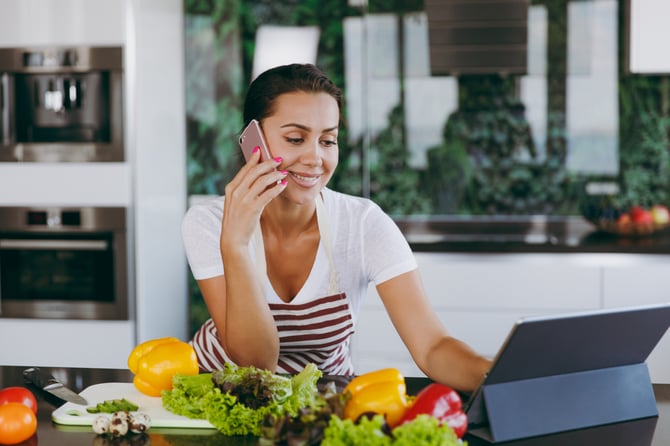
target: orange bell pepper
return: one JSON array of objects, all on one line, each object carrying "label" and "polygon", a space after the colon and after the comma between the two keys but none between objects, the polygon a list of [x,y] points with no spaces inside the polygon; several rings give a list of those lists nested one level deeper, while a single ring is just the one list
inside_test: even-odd
[{"label": "orange bell pepper", "polygon": [[404,377],[399,370],[392,368],[386,368],[360,375],[353,379],[344,389],[344,394],[348,392],[350,396],[344,408],[344,417],[355,421],[362,415],[366,413],[374,413],[384,415],[389,426],[393,428],[398,424],[408,406],[408,398],[406,394],[406,385]]},{"label": "orange bell pepper", "polygon": [[135,374],[133,381],[136,388],[141,392],[147,395],[156,397],[161,396],[162,391],[172,389],[172,381],[175,374],[189,375],[195,375],[199,373],[197,357],[193,347],[189,344],[173,337],[165,337],[150,340],[138,345],[133,349],[128,358],[128,366],[131,372]]}]

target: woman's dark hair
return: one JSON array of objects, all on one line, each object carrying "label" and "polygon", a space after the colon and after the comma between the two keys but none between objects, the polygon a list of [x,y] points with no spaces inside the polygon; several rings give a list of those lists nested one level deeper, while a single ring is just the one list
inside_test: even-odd
[{"label": "woman's dark hair", "polygon": [[253,119],[261,120],[273,113],[276,98],[283,94],[295,92],[320,93],[327,93],[335,99],[341,111],[342,105],[342,91],[318,68],[312,64],[290,64],[272,68],[260,74],[250,85],[244,103],[243,117],[245,127]]}]

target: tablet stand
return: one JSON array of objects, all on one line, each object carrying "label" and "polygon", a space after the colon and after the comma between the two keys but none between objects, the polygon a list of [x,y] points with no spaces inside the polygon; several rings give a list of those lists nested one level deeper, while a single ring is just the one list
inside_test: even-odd
[{"label": "tablet stand", "polygon": [[482,390],[485,408],[488,416],[490,440],[494,443],[562,432],[577,429],[649,417],[658,416],[655,397],[646,363],[638,363],[613,367],[485,385]]}]

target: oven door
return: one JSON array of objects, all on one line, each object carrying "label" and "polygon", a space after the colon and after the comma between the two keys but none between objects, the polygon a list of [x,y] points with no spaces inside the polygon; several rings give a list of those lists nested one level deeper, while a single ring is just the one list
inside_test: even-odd
[{"label": "oven door", "polygon": [[80,233],[8,234],[0,234],[0,315],[4,317],[27,318],[55,318],[124,320],[128,316],[123,267],[116,259],[121,253],[114,249],[121,244],[114,233],[84,234]]}]

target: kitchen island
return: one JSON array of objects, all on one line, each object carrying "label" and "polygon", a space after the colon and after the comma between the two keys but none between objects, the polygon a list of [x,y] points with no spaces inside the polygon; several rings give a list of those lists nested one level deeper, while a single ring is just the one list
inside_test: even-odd
[{"label": "kitchen island", "polygon": [[[89,427],[58,425],[52,422],[51,415],[63,402],[47,393],[25,384],[21,372],[27,367],[11,366],[0,366],[0,388],[19,385],[28,387],[33,391],[38,401],[38,429],[36,435],[22,444],[46,446],[52,445],[85,446],[114,444],[133,445],[175,446],[186,445],[257,445],[257,439],[252,437],[227,437],[212,429],[152,428],[146,434],[127,437],[133,441],[113,441],[96,436]],[[653,385],[660,417],[648,418],[535,438],[504,444],[524,446],[581,445],[594,446],[604,444],[611,446],[664,446],[670,444],[670,385]],[[42,367],[78,393],[91,385],[107,382],[130,382],[133,377],[127,369],[49,368]],[[414,394],[430,382],[425,378],[417,378],[407,377],[408,393]],[[465,436],[470,445],[487,444],[477,439]]]}]

